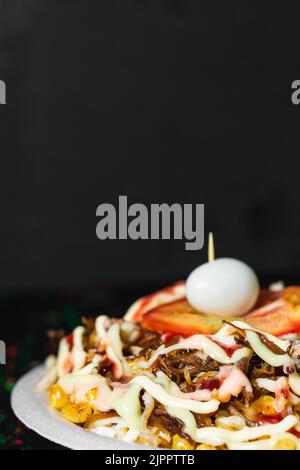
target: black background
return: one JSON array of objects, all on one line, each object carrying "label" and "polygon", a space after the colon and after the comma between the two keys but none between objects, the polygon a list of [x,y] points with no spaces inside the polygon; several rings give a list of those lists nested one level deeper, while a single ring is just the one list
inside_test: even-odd
[{"label": "black background", "polygon": [[157,283],[163,284],[186,276],[193,267],[206,260],[206,251],[186,252],[182,241],[99,241],[96,237],[96,207],[103,202],[116,203],[119,195],[127,195],[130,203],[173,202],[206,204],[206,229],[215,231],[217,255],[236,257],[247,261],[262,275],[298,277],[300,268],[299,128],[300,108],[291,103],[291,82],[299,78],[300,67],[299,18],[300,8],[298,2],[264,1],[121,0],[0,0],[0,74],[7,84],[7,105],[0,107],[1,131],[1,173],[0,288],[5,289],[25,289]]}]

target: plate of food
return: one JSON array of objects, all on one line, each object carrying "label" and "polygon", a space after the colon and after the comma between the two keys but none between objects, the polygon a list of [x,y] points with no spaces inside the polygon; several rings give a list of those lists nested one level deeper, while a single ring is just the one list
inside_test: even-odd
[{"label": "plate of food", "polygon": [[243,262],[228,258],[214,259],[211,248],[209,261],[192,272],[188,279],[137,300],[121,319],[100,315],[96,318],[84,318],[83,323],[61,340],[57,356],[48,358],[45,365],[31,371],[16,384],[12,397],[12,406],[17,416],[29,427],[48,439],[73,449],[147,449],[154,448],[184,450],[299,450],[300,444],[300,286],[284,287],[282,283],[275,283],[267,289],[261,289],[254,271]]}]

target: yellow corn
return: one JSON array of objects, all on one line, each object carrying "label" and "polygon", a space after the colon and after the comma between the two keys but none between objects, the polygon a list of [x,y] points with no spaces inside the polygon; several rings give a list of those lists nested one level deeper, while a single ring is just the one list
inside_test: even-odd
[{"label": "yellow corn", "polygon": [[64,418],[71,422],[79,424],[85,423],[86,420],[91,416],[93,412],[91,407],[89,404],[85,403],[81,402],[83,403],[68,403],[63,407],[61,411]]},{"label": "yellow corn", "polygon": [[94,388],[85,393],[85,396],[88,402],[92,402],[97,399],[98,391],[98,389],[96,388]]},{"label": "yellow corn", "polygon": [[268,395],[263,395],[265,396],[262,396],[256,400],[251,404],[251,409],[256,413],[261,413],[264,415],[272,415],[277,414],[276,406],[276,402],[274,398],[272,396]]},{"label": "yellow corn", "polygon": [[297,448],[297,447],[295,443],[292,439],[287,438],[283,438],[278,440],[273,448],[273,450],[296,450]]},{"label": "yellow corn", "polygon": [[211,445],[207,445],[201,444],[197,446],[196,449],[197,450],[215,450],[217,449],[213,446]]},{"label": "yellow corn", "polygon": [[60,409],[66,404],[67,400],[67,396],[63,390],[59,385],[56,385],[51,387],[49,394],[49,398],[50,406],[55,409]]},{"label": "yellow corn", "polygon": [[192,450],[194,449],[193,445],[189,443],[186,439],[177,434],[172,437],[172,449],[179,450]]}]

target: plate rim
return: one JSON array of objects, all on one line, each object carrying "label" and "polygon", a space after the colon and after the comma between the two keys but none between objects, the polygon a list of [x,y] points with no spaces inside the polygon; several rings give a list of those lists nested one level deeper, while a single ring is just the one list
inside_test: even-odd
[{"label": "plate rim", "polygon": [[143,451],[164,450],[152,447],[116,440],[93,433],[63,419],[58,412],[50,408],[47,402],[47,397],[46,393],[36,391],[35,388],[39,380],[45,372],[46,369],[44,365],[39,365],[21,377],[16,383],[13,389],[11,397],[11,406],[14,413],[19,420],[27,427],[46,439],[64,447],[74,450],[106,450],[110,451],[127,450]]}]

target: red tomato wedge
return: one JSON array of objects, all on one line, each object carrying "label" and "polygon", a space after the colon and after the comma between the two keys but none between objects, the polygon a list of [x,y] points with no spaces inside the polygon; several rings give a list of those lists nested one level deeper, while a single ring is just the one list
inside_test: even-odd
[{"label": "red tomato wedge", "polygon": [[[262,291],[254,310],[240,318],[226,318],[227,321],[234,320],[241,320],[258,329],[277,336],[292,333],[300,332],[300,287],[296,286],[294,287],[289,287],[279,292],[273,292],[266,290]],[[207,315],[196,311],[185,298],[158,306],[149,311],[145,312],[141,319],[141,323],[143,327],[162,333],[175,333],[187,336],[198,333],[212,334],[218,331],[223,325],[223,319],[215,315]]]},{"label": "red tomato wedge", "polygon": [[187,336],[197,333],[205,333],[209,334],[214,333],[220,329],[223,325],[222,318],[214,315],[207,315],[200,313],[193,309],[185,298],[168,304],[162,305],[144,314],[141,323],[143,327],[162,333],[171,332]]}]

